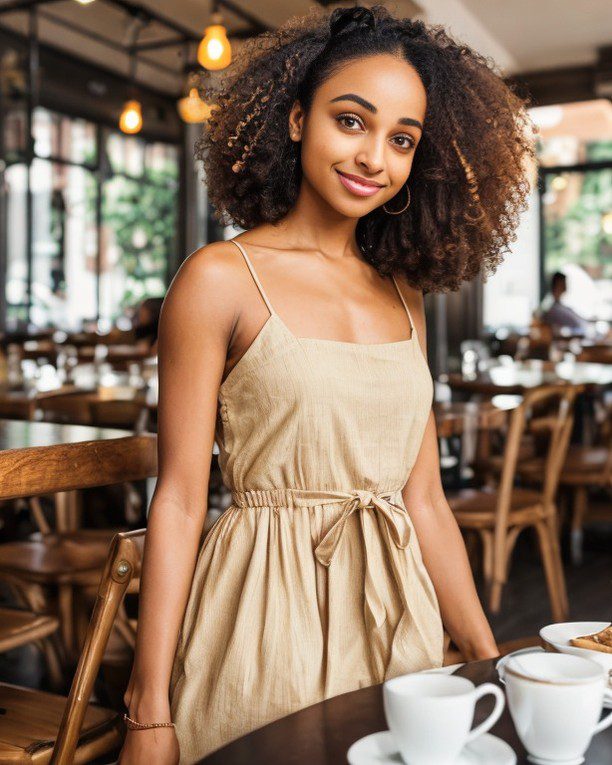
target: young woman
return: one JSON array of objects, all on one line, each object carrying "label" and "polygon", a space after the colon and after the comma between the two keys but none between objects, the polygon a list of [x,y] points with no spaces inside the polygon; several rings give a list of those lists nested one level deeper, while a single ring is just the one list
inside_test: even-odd
[{"label": "young woman", "polygon": [[[129,729],[120,763],[149,763],[191,763],[248,731],[330,696],[443,663],[443,625],[468,660],[496,656],[496,644],[478,600],[461,536],[441,488],[435,425],[431,409],[433,386],[426,359],[423,291],[456,290],[463,280],[494,270],[512,236],[528,192],[525,160],[534,155],[524,105],[486,60],[442,31],[374,7],[347,9],[301,17],[248,43],[228,74],[206,93],[216,106],[200,145],[210,196],[221,217],[248,230],[232,241],[210,244],[189,256],[174,280],[163,307],[160,327],[159,478],[149,517],[134,668],[125,699],[130,719],[142,724],[173,723],[174,727]],[[215,437],[220,448],[220,466],[234,502],[203,538],[210,459]]]}]

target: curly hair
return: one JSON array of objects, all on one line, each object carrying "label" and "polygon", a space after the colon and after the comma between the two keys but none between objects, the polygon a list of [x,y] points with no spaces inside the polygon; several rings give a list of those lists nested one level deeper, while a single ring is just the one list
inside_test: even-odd
[{"label": "curly hair", "polygon": [[495,62],[454,39],[440,26],[396,17],[383,6],[336,9],[330,13],[314,9],[244,43],[232,65],[221,74],[204,73],[201,85],[202,96],[215,107],[196,146],[196,156],[203,161],[210,198],[219,221],[250,229],[263,222],[274,223],[283,218],[297,201],[301,180],[300,144],[289,139],[288,113],[297,98],[307,114],[317,88],[345,63],[363,57],[386,53],[401,57],[414,67],[426,89],[427,105],[423,133],[413,161],[410,177],[411,203],[404,213],[388,216],[379,206],[357,221],[356,236],[362,255],[382,275],[402,273],[411,285],[426,292],[457,290],[463,281],[493,273],[515,238],[520,213],[526,209],[529,190],[529,161],[535,157],[534,126],[526,110],[527,102],[497,73]]}]

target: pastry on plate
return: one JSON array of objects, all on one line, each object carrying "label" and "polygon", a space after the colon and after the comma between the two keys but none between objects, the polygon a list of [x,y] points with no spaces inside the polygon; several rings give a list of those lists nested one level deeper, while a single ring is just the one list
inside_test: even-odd
[{"label": "pastry on plate", "polygon": [[611,625],[594,634],[576,637],[569,640],[570,644],[574,646],[590,650],[599,651],[612,654],[612,625]]}]

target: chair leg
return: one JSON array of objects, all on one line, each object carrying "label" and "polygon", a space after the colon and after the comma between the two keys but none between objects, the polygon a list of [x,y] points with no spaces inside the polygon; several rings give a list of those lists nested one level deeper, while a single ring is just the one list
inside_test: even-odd
[{"label": "chair leg", "polygon": [[75,651],[73,593],[73,588],[72,584],[60,584],[58,587],[58,613],[60,621],[60,630],[64,649],[68,660],[73,658]]},{"label": "chair leg", "polygon": [[54,634],[40,640],[35,643],[45,658],[49,680],[52,688],[57,692],[64,692],[64,685],[65,679],[59,652],[60,647],[56,642]]},{"label": "chair leg", "polygon": [[464,542],[472,571],[477,571],[479,562],[479,553],[477,541],[477,534],[473,531],[466,531],[464,538]]},{"label": "chair leg", "polygon": [[581,564],[583,560],[583,524],[588,508],[588,487],[580,486],[575,489],[573,500],[573,508],[571,528],[571,555],[572,563],[577,566]]},{"label": "chair leg", "polygon": [[482,545],[482,554],[483,576],[487,587],[490,587],[493,576],[493,538],[491,533],[486,530],[481,530],[480,534]]},{"label": "chair leg", "polygon": [[536,524],[536,528],[551,606],[552,614],[555,621],[561,622],[567,620],[568,608],[564,574],[554,525],[546,521],[541,521]]},{"label": "chair leg", "polygon": [[499,613],[501,605],[501,599],[503,584],[503,582],[497,580],[493,580],[490,587],[489,604],[489,608],[490,612],[495,614]]}]

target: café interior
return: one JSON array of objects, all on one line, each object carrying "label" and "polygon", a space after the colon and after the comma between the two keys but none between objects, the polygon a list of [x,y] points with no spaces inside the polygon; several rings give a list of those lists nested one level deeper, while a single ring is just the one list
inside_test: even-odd
[{"label": "caf\u00e9 interior", "polygon": [[[244,41],[308,10],[307,0],[214,0],[210,3],[175,0],[3,0],[0,6],[0,709],[0,762],[115,762],[122,743],[123,694],[131,666],[137,625],[140,558],[157,468],[157,327],[164,294],[185,257],[204,244],[236,236],[242,229],[220,224],[208,199],[206,179],[193,149],[211,111],[197,89],[201,69],[225,69]],[[529,113],[538,128],[537,161],[531,169],[530,201],[508,252],[495,274],[464,284],[458,292],[425,295],[427,344],[443,485],[464,538],[480,596],[502,653],[541,644],[540,629],[553,622],[610,623],[612,611],[612,10],[605,0],[580,6],[569,2],[397,0],[393,7],[404,15],[448,26],[453,34],[496,61],[505,78],[530,97]],[[211,460],[207,524],[212,525],[232,499],[221,479],[215,447]],[[449,642],[444,664],[462,663],[461,653]],[[247,762],[230,756],[214,762]]]}]

